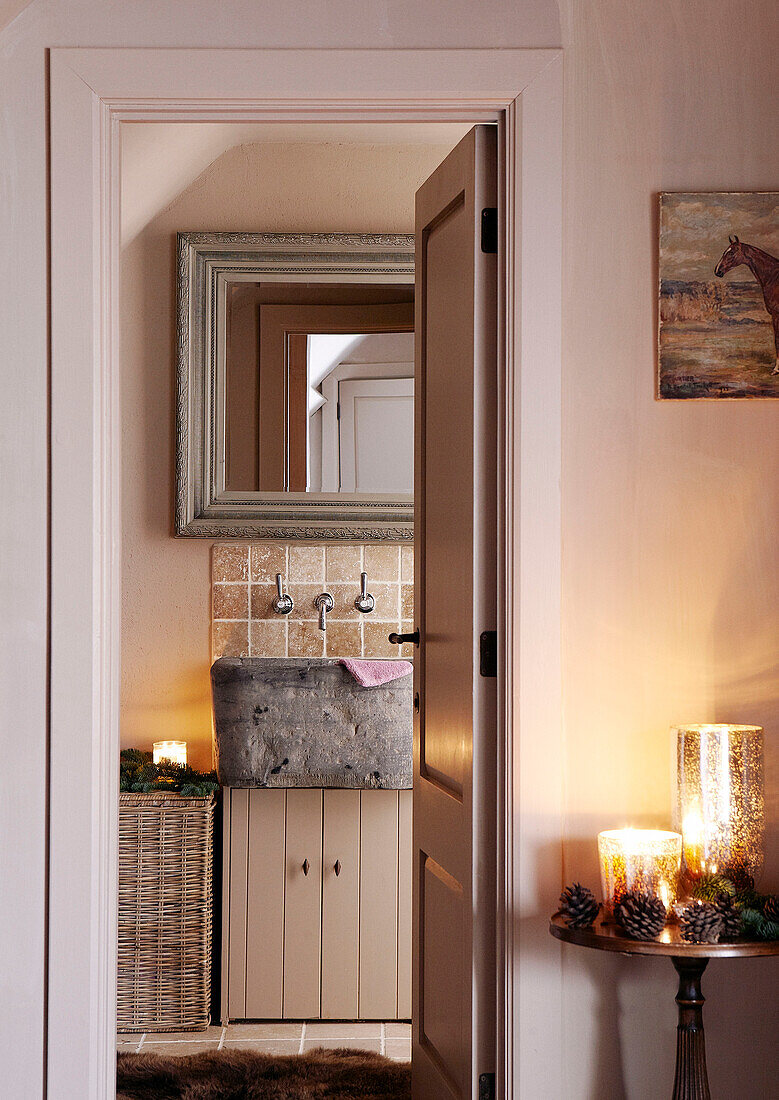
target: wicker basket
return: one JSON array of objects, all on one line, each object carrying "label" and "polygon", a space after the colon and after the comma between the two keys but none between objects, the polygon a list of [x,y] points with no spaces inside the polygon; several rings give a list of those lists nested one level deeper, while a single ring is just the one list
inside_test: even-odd
[{"label": "wicker basket", "polygon": [[117,998],[117,1027],[119,1031],[154,1032],[206,1029],[210,1019],[212,928],[213,835],[214,797],[192,797],[158,792],[147,794],[120,793],[119,826],[119,916]]}]

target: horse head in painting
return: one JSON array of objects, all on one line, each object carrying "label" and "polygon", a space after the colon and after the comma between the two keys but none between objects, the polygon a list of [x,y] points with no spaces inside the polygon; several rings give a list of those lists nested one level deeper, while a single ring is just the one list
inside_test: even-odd
[{"label": "horse head in painting", "polygon": [[776,357],[773,374],[779,374],[779,259],[752,245],[740,242],[738,236],[729,236],[729,246],[724,252],[714,270],[715,275],[721,278],[729,271],[741,265],[747,265],[760,286],[766,307],[773,323]]},{"label": "horse head in painting", "polygon": [[729,246],[725,251],[719,261],[714,270],[715,275],[721,278],[729,271],[736,267],[746,263],[746,260],[742,244],[737,236],[729,236]]}]

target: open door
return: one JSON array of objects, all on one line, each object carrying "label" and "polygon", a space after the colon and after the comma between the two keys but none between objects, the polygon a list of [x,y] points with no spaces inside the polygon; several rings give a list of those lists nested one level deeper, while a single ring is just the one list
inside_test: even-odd
[{"label": "open door", "polygon": [[414,887],[413,1097],[417,1100],[492,1097],[496,1055],[496,687],[494,650],[497,615],[497,135],[494,127],[481,125],[469,132],[416,195],[416,347],[415,604],[420,641],[415,670],[414,801]]}]

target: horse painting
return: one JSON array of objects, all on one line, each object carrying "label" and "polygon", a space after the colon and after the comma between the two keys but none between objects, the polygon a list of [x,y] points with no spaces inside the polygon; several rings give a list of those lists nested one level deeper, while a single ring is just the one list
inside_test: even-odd
[{"label": "horse painting", "polygon": [[664,399],[724,399],[779,398],[779,193],[763,192],[661,193],[659,227],[659,284],[657,397]]},{"label": "horse painting", "polygon": [[772,373],[779,374],[779,259],[752,245],[740,242],[738,236],[729,236],[729,246],[725,251],[714,270],[716,277],[721,278],[729,271],[741,265],[747,265],[760,286],[766,308],[771,318],[773,326],[776,358]]}]

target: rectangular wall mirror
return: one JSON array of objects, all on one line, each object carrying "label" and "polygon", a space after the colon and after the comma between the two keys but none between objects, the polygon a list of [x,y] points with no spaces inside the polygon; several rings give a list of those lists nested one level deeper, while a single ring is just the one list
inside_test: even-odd
[{"label": "rectangular wall mirror", "polygon": [[385,235],[181,233],[178,237],[178,346],[176,535],[184,536],[410,541],[413,522],[414,386],[414,271],[413,236]]}]

